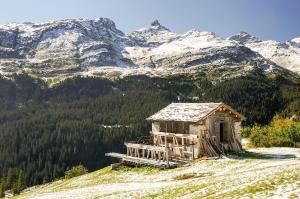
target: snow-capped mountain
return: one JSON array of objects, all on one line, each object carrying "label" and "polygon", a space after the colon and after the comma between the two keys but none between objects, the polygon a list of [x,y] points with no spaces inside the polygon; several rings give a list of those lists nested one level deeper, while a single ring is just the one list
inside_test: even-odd
[{"label": "snow-capped mountain", "polygon": [[134,42],[140,46],[155,47],[156,47],[162,44],[170,41],[176,38],[177,36],[176,34],[172,32],[168,29],[160,24],[157,19],[153,22],[152,22],[150,26],[141,29],[127,34],[129,38],[133,40]]},{"label": "snow-capped mountain", "polygon": [[[26,72],[39,77],[47,78],[52,77],[71,76],[75,74],[86,75],[122,76],[138,74],[155,75],[161,76],[174,74],[199,72],[223,78],[228,78],[241,75],[258,67],[266,72],[277,72],[286,71],[281,66],[298,71],[299,66],[299,38],[283,44],[271,41],[265,43],[246,33],[242,33],[225,40],[210,32],[203,32],[196,30],[191,30],[184,34],[176,34],[160,24],[157,20],[147,27],[126,34],[117,29],[114,22],[106,18],[100,18],[95,20],[81,19],[71,19],[37,24],[31,23],[19,23],[4,25],[0,25],[0,74],[7,75],[16,72]],[[277,60],[274,56],[282,56]],[[293,59],[287,56],[293,54]],[[281,57],[286,57],[284,62]]]},{"label": "snow-capped mountain", "polygon": [[229,40],[233,40],[238,42],[243,45],[260,54],[264,57],[272,61],[278,65],[280,66],[288,69],[295,72],[300,73],[300,38],[296,38],[286,42],[280,42],[272,40],[265,41],[261,41],[249,34],[244,32],[241,32],[227,39]]},{"label": "snow-capped mountain", "polygon": [[121,51],[126,46],[132,45],[127,36],[116,28],[114,22],[108,19],[101,18],[94,20],[65,20],[39,24],[26,23],[20,24],[10,24],[0,26],[0,63],[3,71],[8,72],[12,71],[16,68],[20,68],[29,72],[44,75],[50,75],[49,72],[77,71],[83,68],[91,66],[96,66],[111,65],[116,66],[131,65],[127,61],[122,59]]}]

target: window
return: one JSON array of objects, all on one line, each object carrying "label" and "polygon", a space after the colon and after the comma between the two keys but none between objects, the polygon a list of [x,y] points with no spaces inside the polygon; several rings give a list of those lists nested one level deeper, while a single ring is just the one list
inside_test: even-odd
[{"label": "window", "polygon": [[188,123],[184,123],[184,132],[182,133],[188,134],[189,132],[189,124]]}]

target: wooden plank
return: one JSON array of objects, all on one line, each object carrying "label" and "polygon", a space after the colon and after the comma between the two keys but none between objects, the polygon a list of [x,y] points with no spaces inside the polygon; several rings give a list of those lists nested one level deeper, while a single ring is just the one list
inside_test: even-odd
[{"label": "wooden plank", "polygon": [[107,153],[104,155],[111,157],[118,158],[122,160],[122,162],[127,162],[131,163],[135,165],[147,165],[162,168],[173,168],[181,165],[181,163],[173,162],[171,161],[167,162],[156,160],[147,159],[134,157],[128,156],[126,154],[114,153]]},{"label": "wooden plank", "polygon": [[138,158],[140,158],[140,155],[138,147],[136,150],[137,152]]},{"label": "wooden plank", "polygon": [[125,146],[128,147],[142,149],[150,150],[165,151],[165,148],[160,146],[148,145],[141,144],[131,143],[125,143]]},{"label": "wooden plank", "polygon": [[182,137],[186,138],[197,139],[198,137],[197,135],[191,134],[178,134],[174,133],[160,132],[150,132],[151,134],[156,135],[166,136],[171,137],[175,136],[176,137]]},{"label": "wooden plank", "polygon": [[150,158],[150,155],[151,151],[149,150],[147,150],[147,158]]},{"label": "wooden plank", "polygon": [[142,149],[142,157],[145,158],[145,149]]}]

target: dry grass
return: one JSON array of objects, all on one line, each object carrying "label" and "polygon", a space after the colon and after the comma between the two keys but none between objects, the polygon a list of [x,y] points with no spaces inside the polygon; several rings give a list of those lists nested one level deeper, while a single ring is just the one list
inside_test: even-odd
[{"label": "dry grass", "polygon": [[[131,167],[121,167],[118,171],[113,171],[108,167],[92,173],[71,179],[58,181],[43,187],[37,187],[31,189],[17,197],[22,199],[29,198],[40,198],[51,199],[70,198],[74,199],[79,198],[163,198],[238,198],[242,197],[263,198],[275,197],[280,198],[296,198],[300,193],[300,149],[288,148],[265,148],[261,149],[249,149],[249,152],[233,155],[228,159],[196,161],[184,167],[168,170],[161,170],[149,167],[129,168]],[[294,154],[298,157],[293,158],[277,159],[264,155],[272,153],[283,155]]]}]

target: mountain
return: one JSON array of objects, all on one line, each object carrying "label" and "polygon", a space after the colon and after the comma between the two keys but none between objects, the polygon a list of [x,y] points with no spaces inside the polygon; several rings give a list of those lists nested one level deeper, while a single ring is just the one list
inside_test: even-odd
[{"label": "mountain", "polygon": [[228,40],[231,40],[236,41],[242,44],[243,45],[247,44],[245,43],[250,43],[259,42],[259,40],[255,37],[246,32],[242,31],[243,32],[239,32],[239,33],[228,38]]},{"label": "mountain", "polygon": [[261,41],[249,34],[245,32],[241,32],[227,39],[235,42],[236,41],[243,45],[260,54],[267,59],[268,59],[275,63],[279,66],[286,68],[297,73],[300,73],[300,38],[296,38],[286,42],[280,42],[272,40],[265,41]]},{"label": "mountain", "polygon": [[158,20],[154,20],[149,27],[146,27],[141,29],[127,34],[129,38],[133,40],[138,46],[151,47],[156,47],[162,44],[170,41],[174,39],[176,39],[177,35],[165,27],[160,24]]},{"label": "mountain", "polygon": [[111,20],[103,18],[98,19],[92,20],[79,19],[77,20],[66,20],[37,24],[29,23],[4,25],[0,26],[0,52],[2,73],[6,74],[20,70],[24,70],[29,73],[42,77],[63,74],[69,74],[80,71],[87,67],[96,66],[107,66],[111,65],[116,66],[131,65],[122,59],[121,51],[126,46],[131,46],[130,41],[125,34],[117,29]]},{"label": "mountain", "polygon": [[[258,68],[267,73],[275,73],[290,72],[279,66],[297,70],[297,50],[293,59],[285,59],[285,65],[276,62],[276,59],[270,59],[269,54],[256,50],[265,45],[252,37],[246,34],[226,39],[217,36],[211,32],[204,32],[196,30],[191,30],[184,34],[177,34],[164,27],[156,20],[147,27],[125,34],[117,28],[114,22],[106,18],[100,18],[95,20],[81,19],[70,19],[36,24],[32,23],[19,23],[0,25],[0,73],[5,76],[24,71],[38,77],[47,79],[78,75],[97,76],[124,76],[142,74],[153,76],[166,76],[183,73],[200,73],[224,79],[243,75]],[[299,47],[299,40],[293,40],[289,44],[296,51]],[[272,54],[275,47],[270,43],[270,50],[264,49]],[[288,55],[290,47],[284,52]]]}]

